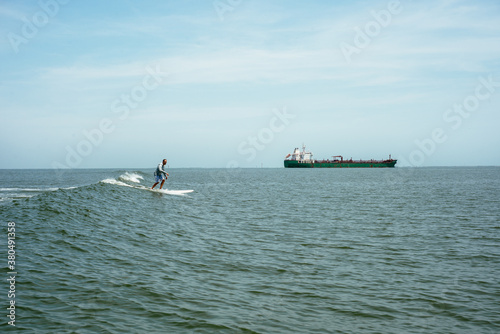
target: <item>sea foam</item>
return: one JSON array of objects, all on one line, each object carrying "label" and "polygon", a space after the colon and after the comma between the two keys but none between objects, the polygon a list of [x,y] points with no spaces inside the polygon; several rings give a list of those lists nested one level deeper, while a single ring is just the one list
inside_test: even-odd
[{"label": "sea foam", "polygon": [[127,172],[126,173],[121,175],[119,178],[120,179],[123,181],[136,183],[140,183],[143,178],[141,175],[135,173],[131,173]]}]

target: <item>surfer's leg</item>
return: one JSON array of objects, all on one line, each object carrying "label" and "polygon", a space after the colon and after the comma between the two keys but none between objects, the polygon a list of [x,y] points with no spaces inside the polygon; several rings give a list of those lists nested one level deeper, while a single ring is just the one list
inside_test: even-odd
[{"label": "surfer's leg", "polygon": [[165,180],[165,179],[163,179],[160,186],[160,188],[161,190],[164,184]]},{"label": "surfer's leg", "polygon": [[155,189],[154,188],[158,183],[157,181],[152,187],[151,189]]}]

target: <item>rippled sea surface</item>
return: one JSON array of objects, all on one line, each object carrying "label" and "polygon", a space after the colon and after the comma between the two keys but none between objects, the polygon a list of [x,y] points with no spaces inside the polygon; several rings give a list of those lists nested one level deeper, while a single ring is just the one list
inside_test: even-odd
[{"label": "rippled sea surface", "polygon": [[171,169],[166,186],[169,190],[195,190],[185,195],[150,191],[153,170],[69,170],[61,174],[50,170],[0,170],[0,217],[3,232],[0,241],[5,269],[7,261],[7,222],[16,222],[16,327],[8,326],[7,269],[4,270],[0,329],[41,333],[500,333],[500,167],[455,168],[343,169]]}]

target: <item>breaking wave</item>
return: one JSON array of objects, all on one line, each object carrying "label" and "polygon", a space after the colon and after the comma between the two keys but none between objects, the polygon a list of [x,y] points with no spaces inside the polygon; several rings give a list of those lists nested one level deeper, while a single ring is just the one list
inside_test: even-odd
[{"label": "breaking wave", "polygon": [[180,190],[158,189],[159,188],[154,189],[150,189],[150,187],[140,184],[140,180],[144,180],[142,176],[138,174],[126,172],[125,174],[120,175],[117,179],[109,178],[100,181],[101,183],[127,187],[133,188],[135,189],[146,190],[154,192],[172,195],[184,195],[193,191],[194,190]]},{"label": "breaking wave", "polygon": [[140,183],[142,182],[140,181],[145,179],[140,175],[136,173],[131,173],[127,172],[119,176],[119,179],[126,182]]}]

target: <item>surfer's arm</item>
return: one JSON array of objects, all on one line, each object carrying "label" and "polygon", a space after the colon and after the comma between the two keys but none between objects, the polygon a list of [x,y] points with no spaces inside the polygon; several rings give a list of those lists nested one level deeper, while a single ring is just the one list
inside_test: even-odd
[{"label": "surfer's arm", "polygon": [[169,176],[169,175],[163,168],[163,166],[160,166],[159,169],[159,171],[163,174],[167,176]]}]

